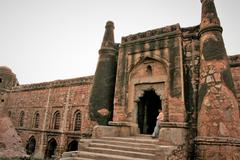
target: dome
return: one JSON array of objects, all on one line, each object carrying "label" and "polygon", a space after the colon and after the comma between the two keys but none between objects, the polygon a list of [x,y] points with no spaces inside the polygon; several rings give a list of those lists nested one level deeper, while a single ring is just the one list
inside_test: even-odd
[{"label": "dome", "polygon": [[10,68],[6,66],[0,66],[0,73],[10,74],[14,74]]}]

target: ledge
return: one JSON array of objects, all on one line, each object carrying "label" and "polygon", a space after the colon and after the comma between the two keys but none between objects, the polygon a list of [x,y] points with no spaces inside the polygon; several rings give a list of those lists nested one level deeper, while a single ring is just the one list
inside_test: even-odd
[{"label": "ledge", "polygon": [[189,124],[188,123],[174,122],[161,122],[160,125],[162,128],[189,128]]},{"label": "ledge", "polygon": [[111,121],[107,124],[109,124],[109,126],[117,126],[130,127],[137,124],[134,123],[134,124],[130,122],[119,121],[117,122]]},{"label": "ledge", "polygon": [[197,145],[211,145],[226,146],[235,146],[240,147],[240,139],[236,138],[226,137],[199,137],[201,136],[197,137],[196,136],[195,140],[194,140]]},{"label": "ledge", "polygon": [[125,47],[132,46],[136,44],[143,44],[155,41],[169,39],[177,37],[180,37],[182,34],[181,30],[175,30],[175,31],[164,33],[159,35],[155,35],[150,37],[141,38],[139,39],[135,39],[131,41],[123,42],[120,47]]},{"label": "ledge", "polygon": [[168,26],[151,30],[144,32],[142,32],[135,34],[124,37],[122,37],[122,44],[131,42],[140,40],[147,39],[150,37],[156,36],[158,35],[162,35],[168,33],[173,32],[177,30],[180,30],[180,26],[179,24],[175,24],[175,25]]},{"label": "ledge", "polygon": [[73,78],[74,79],[59,80],[48,82],[38,83],[32,84],[20,85],[12,88],[12,90],[13,92],[24,91],[32,90],[45,89],[51,88],[64,87],[80,85],[88,84],[92,84],[94,76],[85,76],[87,77]]},{"label": "ledge", "polygon": [[223,30],[221,26],[216,24],[211,24],[205,27],[201,28],[200,27],[199,36],[200,38],[201,36],[201,35],[207,32],[212,31],[218,31],[222,33]]}]

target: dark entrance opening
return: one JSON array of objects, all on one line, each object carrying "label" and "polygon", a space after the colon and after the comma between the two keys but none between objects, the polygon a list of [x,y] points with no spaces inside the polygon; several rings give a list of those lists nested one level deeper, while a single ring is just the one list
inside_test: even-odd
[{"label": "dark entrance opening", "polygon": [[156,124],[156,119],[158,115],[158,110],[162,108],[161,103],[160,97],[156,94],[154,90],[148,90],[150,91],[145,91],[143,96],[141,98],[140,96],[140,101],[138,103],[138,111],[137,116],[138,126],[140,130],[140,134],[152,134],[154,130],[154,128]]},{"label": "dark entrance opening", "polygon": [[48,141],[47,147],[45,153],[45,159],[54,159],[55,152],[57,145],[57,143],[55,139],[53,137],[52,139]]},{"label": "dark entrance opening", "polygon": [[34,153],[36,144],[36,141],[33,135],[32,137],[30,137],[27,143],[26,148],[26,152],[28,155],[32,155]]},{"label": "dark entrance opening", "polygon": [[68,151],[77,151],[78,149],[78,141],[74,140],[72,142],[68,144],[67,152]]}]

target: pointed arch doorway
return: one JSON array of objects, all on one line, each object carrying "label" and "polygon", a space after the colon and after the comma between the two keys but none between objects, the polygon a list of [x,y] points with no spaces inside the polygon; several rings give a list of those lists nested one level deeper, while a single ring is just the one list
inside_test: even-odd
[{"label": "pointed arch doorway", "polygon": [[32,155],[34,153],[36,145],[36,140],[34,136],[31,136],[28,141],[26,147],[26,152],[28,155]]},{"label": "pointed arch doorway", "polygon": [[55,152],[57,147],[57,143],[55,139],[53,137],[52,139],[48,141],[47,147],[45,153],[45,159],[54,159]]},{"label": "pointed arch doorway", "polygon": [[72,140],[74,141],[71,141],[68,145],[67,151],[77,151],[78,149],[78,141],[76,140]]},{"label": "pointed arch doorway", "polygon": [[144,93],[140,98],[139,96],[139,100],[137,103],[137,108],[138,106],[137,113],[137,121],[140,133],[141,134],[152,134],[154,130],[154,128],[156,124],[156,119],[158,115],[159,111],[157,110],[162,109],[161,103],[161,99],[160,98],[156,93],[154,89],[150,89],[152,90],[148,90],[144,91]]}]

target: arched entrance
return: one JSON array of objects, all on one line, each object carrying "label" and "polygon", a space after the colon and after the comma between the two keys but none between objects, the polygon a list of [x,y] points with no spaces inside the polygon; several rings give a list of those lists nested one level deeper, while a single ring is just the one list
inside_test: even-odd
[{"label": "arched entrance", "polygon": [[31,136],[28,141],[26,147],[26,152],[28,155],[32,155],[34,153],[36,145],[36,141],[34,137],[35,136]]},{"label": "arched entrance", "polygon": [[45,153],[45,159],[49,159],[53,158],[54,154],[55,156],[55,151],[57,147],[57,143],[55,139],[53,137],[52,139],[48,141],[47,147]]},{"label": "arched entrance", "polygon": [[156,118],[158,115],[158,110],[162,108],[161,103],[160,97],[156,94],[154,90],[147,90],[146,92],[145,90],[143,96],[139,98],[138,105],[137,119],[139,130],[140,128],[140,134],[152,134],[154,130],[154,128],[156,124]]},{"label": "arched entrance", "polygon": [[76,140],[72,140],[74,141],[70,141],[72,142],[68,144],[67,152],[68,151],[77,151],[78,149],[78,141]]}]

